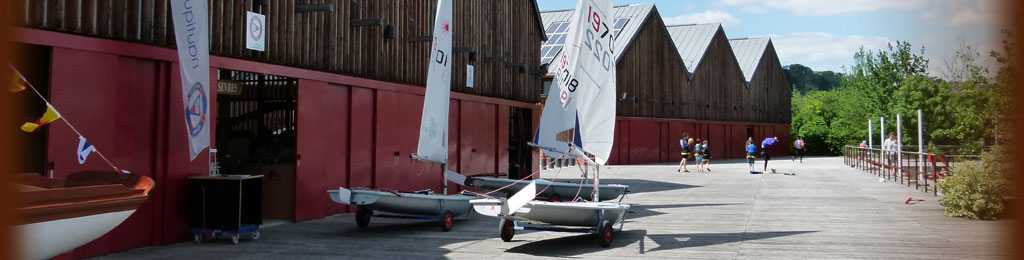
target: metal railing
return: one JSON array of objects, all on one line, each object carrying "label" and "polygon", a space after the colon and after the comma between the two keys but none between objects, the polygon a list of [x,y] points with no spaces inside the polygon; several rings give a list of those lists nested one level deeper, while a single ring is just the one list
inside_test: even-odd
[{"label": "metal railing", "polygon": [[962,163],[974,163],[980,161],[980,156],[974,155],[939,155],[931,153],[924,153],[904,151],[896,152],[873,148],[862,148],[854,146],[847,146],[843,148],[844,164],[867,172],[876,175],[885,180],[904,184],[915,189],[933,193],[933,195],[938,196],[937,184],[950,175],[950,168]]}]

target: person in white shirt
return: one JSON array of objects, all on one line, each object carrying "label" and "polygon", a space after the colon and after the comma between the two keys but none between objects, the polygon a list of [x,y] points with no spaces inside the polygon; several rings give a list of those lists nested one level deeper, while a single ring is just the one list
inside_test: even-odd
[{"label": "person in white shirt", "polygon": [[895,133],[890,133],[889,137],[883,141],[882,148],[886,160],[885,165],[891,166],[891,172],[896,175],[896,154],[898,149],[896,140]]}]

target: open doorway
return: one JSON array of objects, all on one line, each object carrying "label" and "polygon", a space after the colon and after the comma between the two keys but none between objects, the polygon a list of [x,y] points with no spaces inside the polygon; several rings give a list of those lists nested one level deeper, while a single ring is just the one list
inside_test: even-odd
[{"label": "open doorway", "polygon": [[221,174],[263,175],[262,213],[264,225],[269,225],[294,221],[295,195],[297,79],[258,73],[228,70],[219,70],[218,77],[216,138],[218,151],[217,155]]},{"label": "open doorway", "polygon": [[[14,103],[16,114],[11,117],[5,117],[13,122],[3,122],[4,127],[12,127],[16,129],[24,123],[37,121],[47,110],[46,102],[42,98],[50,99],[50,71],[52,48],[48,46],[14,43],[12,47],[19,56],[11,61],[11,66],[18,70],[27,82],[33,86],[35,91],[26,84],[26,90],[15,93],[8,93],[8,86],[3,86],[4,101]],[[0,165],[0,171],[14,173],[34,173],[49,177],[53,166],[47,157],[47,139],[49,127],[41,127],[30,133],[19,130],[10,131],[14,136],[8,136],[21,158],[10,165]]]},{"label": "open doorway", "polygon": [[510,116],[508,144],[509,152],[508,174],[509,179],[520,179],[530,174],[532,169],[532,150],[528,143],[532,138],[531,130],[532,116],[531,110],[524,108],[512,107],[510,110]]}]

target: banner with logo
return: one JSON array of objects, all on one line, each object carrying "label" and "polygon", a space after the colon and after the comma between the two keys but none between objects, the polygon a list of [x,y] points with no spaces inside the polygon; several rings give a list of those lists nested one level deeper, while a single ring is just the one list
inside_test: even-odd
[{"label": "banner with logo", "polygon": [[171,0],[172,17],[176,39],[180,66],[185,119],[190,150],[190,157],[193,161],[202,150],[210,146],[210,116],[209,68],[209,60],[208,5],[206,0]]}]

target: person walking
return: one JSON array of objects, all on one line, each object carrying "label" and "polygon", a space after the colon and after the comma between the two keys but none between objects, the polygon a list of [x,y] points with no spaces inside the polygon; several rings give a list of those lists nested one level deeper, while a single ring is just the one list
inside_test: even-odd
[{"label": "person walking", "polygon": [[752,137],[746,141],[746,145],[745,149],[747,154],[747,160],[748,164],[749,172],[752,173],[755,171],[753,170],[754,166],[756,157],[756,146],[753,144]]},{"label": "person walking", "polygon": [[891,172],[895,177],[896,171],[896,160],[897,144],[896,140],[895,133],[891,132],[888,138],[883,141],[882,148],[886,160],[885,165],[891,168],[885,171],[888,173]]},{"label": "person walking", "polygon": [[797,156],[800,160],[801,165],[802,163],[803,155],[805,152],[805,144],[801,137],[797,137],[797,139],[794,143],[795,152],[796,154],[791,161],[795,161]]},{"label": "person walking", "polygon": [[682,149],[681,153],[682,157],[679,167],[676,172],[680,172],[681,169],[683,172],[689,172],[686,167],[687,159],[690,154],[689,145],[693,140],[689,137],[688,133],[683,133],[682,139],[680,139],[680,144]]},{"label": "person walking", "polygon": [[768,137],[763,140],[761,144],[762,154],[764,157],[764,171],[767,172],[767,167],[769,159],[770,161],[771,156],[768,148],[773,145],[777,142],[777,137]]},{"label": "person walking", "polygon": [[702,145],[702,141],[699,137],[694,144],[694,150],[695,163],[697,168],[697,172],[703,172],[703,156],[702,152],[703,150]]},{"label": "person walking", "polygon": [[711,171],[709,167],[709,165],[711,157],[709,150],[708,140],[706,138],[703,142],[702,147],[703,162],[704,166],[703,169],[706,171]]}]

